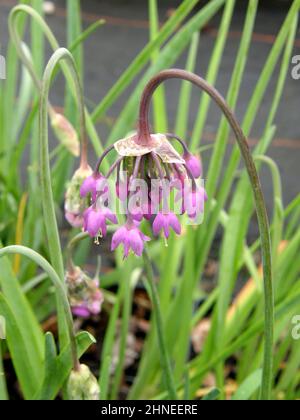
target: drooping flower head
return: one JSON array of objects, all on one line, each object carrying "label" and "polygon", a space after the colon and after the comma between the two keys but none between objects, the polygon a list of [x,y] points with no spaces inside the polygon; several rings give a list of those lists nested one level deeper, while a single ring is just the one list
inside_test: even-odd
[{"label": "drooping flower head", "polygon": [[[113,234],[111,249],[115,251],[121,245],[124,249],[124,256],[128,257],[130,250],[138,256],[142,256],[145,244],[151,239],[142,232],[145,226],[145,221],[152,223],[152,230],[155,236],[162,234],[167,241],[172,231],[179,236],[182,232],[180,217],[186,214],[190,221],[196,223],[199,215],[203,215],[205,202],[207,198],[202,181],[202,165],[201,158],[190,152],[186,143],[174,134],[151,134],[149,121],[150,107],[150,102],[155,90],[163,81],[173,77],[179,77],[193,81],[193,77],[172,70],[168,72],[163,72],[148,82],[141,99],[137,133],[118,141],[112,146],[107,149],[99,159],[93,174],[83,184],[81,190],[82,197],[91,194],[92,198],[91,207],[84,213],[84,228],[91,236],[96,237],[105,235],[107,230],[106,226],[107,222],[116,223],[115,214],[120,213],[126,216],[126,223]],[[117,155],[105,178],[100,172],[103,161],[113,152]],[[112,185],[108,185],[108,195],[104,189],[104,181],[109,182],[116,170],[116,176]],[[172,145],[173,140],[177,142],[182,150],[182,154]],[[111,197],[115,198],[114,202],[110,202]],[[111,210],[110,215],[105,208]]]},{"label": "drooping flower head", "polygon": [[87,401],[100,401],[100,388],[97,380],[90,370],[88,366],[81,364],[77,370],[73,370],[71,373],[67,383],[67,392],[69,400],[78,401],[82,400]]},{"label": "drooping flower head", "polygon": [[85,180],[89,178],[93,172],[89,166],[85,168],[80,168],[76,171],[68,185],[65,197],[65,216],[70,225],[76,228],[81,228],[83,224],[83,214],[86,208],[89,204],[89,200],[87,198],[80,195],[80,190]]},{"label": "drooping flower head", "polygon": [[[202,171],[200,158],[192,155],[183,141],[174,135],[166,134],[151,135],[147,141],[141,142],[137,134],[117,142],[100,157],[93,174],[88,177],[82,184],[80,192],[82,197],[91,196],[91,205],[84,213],[84,220],[83,229],[96,239],[107,235],[107,223],[117,224],[115,209],[117,200],[119,203],[118,208],[127,218],[125,225],[119,228],[113,235],[111,249],[115,250],[122,245],[124,249],[124,257],[127,258],[131,250],[136,256],[141,256],[146,242],[152,240],[141,231],[143,219],[153,223],[152,229],[155,236],[162,234],[167,240],[172,230],[179,236],[182,231],[179,216],[185,213],[192,219],[196,218],[197,214],[203,213],[205,200],[204,193],[197,210],[198,197],[200,193],[197,187],[197,180],[201,175]],[[100,167],[105,158],[114,151],[116,155],[116,159],[105,178],[100,171]],[[170,142],[172,138],[179,141],[183,148],[183,155],[180,155]],[[116,180],[110,185],[109,181],[116,170]],[[175,210],[171,206],[172,199],[176,205],[180,201]],[[116,200],[111,202],[111,198]]]},{"label": "drooping flower head", "polygon": [[67,271],[65,278],[66,283],[68,292],[69,299],[73,315],[83,318],[87,318],[93,315],[98,315],[101,311],[102,306],[104,299],[103,294],[99,287],[99,280],[96,278],[92,279],[78,267],[74,267]]}]

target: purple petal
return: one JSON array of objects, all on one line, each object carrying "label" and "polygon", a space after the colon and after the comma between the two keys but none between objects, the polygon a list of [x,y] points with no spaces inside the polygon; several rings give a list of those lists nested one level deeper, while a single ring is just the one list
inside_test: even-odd
[{"label": "purple petal", "polygon": [[134,229],[130,231],[129,242],[130,240],[130,245],[132,249],[137,256],[142,256],[142,255],[144,248],[144,244],[142,238],[141,240],[140,232],[136,229]]},{"label": "purple petal", "polygon": [[90,193],[94,194],[94,193],[96,190],[96,182],[97,182],[96,178],[92,175],[85,179],[80,189],[80,193],[81,197],[85,197]]},{"label": "purple petal", "polygon": [[121,243],[125,243],[124,242],[128,233],[127,229],[125,227],[121,227],[123,228],[118,229],[113,236],[112,240],[111,249],[113,252]]},{"label": "purple petal", "polygon": [[202,173],[202,166],[201,161],[197,156],[189,155],[190,156],[186,157],[186,165],[189,170],[192,174],[195,179],[197,179],[201,177]]},{"label": "purple petal", "polygon": [[171,213],[169,216],[169,223],[171,227],[172,227],[176,234],[180,235],[181,233],[181,225],[178,219],[175,215]]},{"label": "purple petal", "polygon": [[90,311],[84,306],[78,306],[76,307],[72,307],[72,312],[75,316],[83,318],[88,318],[90,315]]},{"label": "purple petal", "polygon": [[116,216],[110,209],[106,208],[104,211],[105,216],[110,222],[114,224],[118,224],[118,221]]},{"label": "purple petal", "polygon": [[165,224],[163,229],[164,231],[165,236],[168,240],[169,239],[170,233],[170,228],[168,224]]},{"label": "purple petal", "polygon": [[68,222],[72,227],[77,228],[81,228],[83,225],[83,218],[81,214],[76,214],[69,212],[65,212],[65,217]]},{"label": "purple petal", "polygon": [[97,212],[97,211],[93,209],[88,215],[87,219],[87,223],[86,230],[87,230],[91,237],[97,237],[102,226],[103,222],[103,216],[101,212]]},{"label": "purple petal", "polygon": [[162,214],[158,214],[155,219],[153,223],[153,232],[155,236],[158,236],[161,230],[163,229],[164,225],[163,215]]},{"label": "purple petal", "polygon": [[130,244],[127,238],[126,238],[124,242],[124,258],[128,258],[130,250]]},{"label": "purple petal", "polygon": [[141,232],[140,231],[140,236],[144,242],[150,242],[151,240],[151,238],[145,235]]}]

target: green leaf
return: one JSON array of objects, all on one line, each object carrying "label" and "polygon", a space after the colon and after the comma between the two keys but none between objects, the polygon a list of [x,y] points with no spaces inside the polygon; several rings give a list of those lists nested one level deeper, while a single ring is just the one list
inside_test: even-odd
[{"label": "green leaf", "polygon": [[29,353],[35,355],[35,369],[38,374],[42,366],[43,350],[43,336],[42,331],[26,297],[25,296],[19,283],[12,270],[11,264],[7,258],[0,258],[0,284],[2,292],[16,319],[25,341]]},{"label": "green leaf", "polygon": [[110,144],[124,136],[133,127],[137,117],[139,100],[146,84],[150,78],[160,71],[174,64],[180,55],[188,45],[194,33],[204,27],[207,23],[217,12],[224,2],[223,0],[213,0],[206,6],[201,9],[168,43],[161,52],[159,57],[156,61],[149,69],[143,77],[134,91],[115,125],[108,139],[108,144]]},{"label": "green leaf", "polygon": [[[165,90],[163,86],[162,86],[157,89],[154,95],[153,101],[154,107],[155,132],[167,132],[168,128],[167,113],[166,105]],[[149,6],[150,36],[150,41],[153,41],[158,36],[159,30],[159,20],[157,0],[148,0]],[[152,55],[152,61],[154,64],[159,56],[160,51],[159,46]]]},{"label": "green leaf", "polygon": [[232,398],[233,401],[245,401],[249,400],[256,391],[258,391],[261,385],[262,379],[262,371],[263,370],[259,369],[248,377],[244,382],[238,389],[237,391]]},{"label": "green leaf", "polygon": [[218,389],[214,389],[210,391],[202,400],[203,401],[216,401],[220,396],[220,391]]},{"label": "green leaf", "polygon": [[8,393],[7,388],[5,375],[3,363],[3,346],[4,348],[0,338],[0,401],[3,401],[8,400]]},{"label": "green leaf", "polygon": [[[225,7],[222,19],[220,26],[219,33],[215,45],[212,56],[210,60],[209,67],[206,77],[207,82],[214,86],[217,79],[218,74],[226,43],[231,22],[235,4],[235,0],[227,0],[225,3]],[[191,148],[194,152],[197,149],[200,143],[208,113],[211,100],[208,95],[203,93],[202,99],[201,99],[193,133],[191,144]]]},{"label": "green leaf", "polygon": [[[164,26],[159,33],[157,37],[148,44],[135,59],[128,68],[122,75],[95,110],[92,116],[95,123],[109,108],[116,100],[126,88],[134,78],[143,68],[151,58],[153,52],[163,44],[172,34],[180,24],[192,10],[199,0],[184,0],[174,14]],[[224,0],[219,0],[217,1],[219,8],[224,2]]]},{"label": "green leaf", "polygon": [[[188,128],[188,119],[190,108],[191,95],[193,86],[187,82],[182,82],[182,86],[179,101],[177,113],[176,122],[175,132],[179,137],[184,138],[187,136]],[[195,33],[192,38],[187,61],[186,66],[186,70],[190,72],[194,72],[195,70],[199,45],[200,35],[199,33]]]},{"label": "green leaf", "polygon": [[42,369],[41,365],[39,366],[38,358],[36,352],[31,348],[31,344],[28,340],[22,326],[22,322],[18,316],[15,316],[14,312],[9,304],[7,299],[0,293],[0,313],[6,319],[7,337],[7,343],[15,370],[25,399],[32,399],[37,389],[39,389],[42,379],[41,375]]},{"label": "green leaf", "polygon": [[[53,400],[57,395],[68,378],[72,368],[72,364],[69,353],[69,348],[64,348],[60,354],[55,357],[55,344],[52,335],[46,335],[45,346],[45,367],[43,384],[39,392],[34,397],[35,400]],[[96,342],[94,338],[88,332],[82,332],[76,336],[79,357],[83,355],[90,346]]]}]

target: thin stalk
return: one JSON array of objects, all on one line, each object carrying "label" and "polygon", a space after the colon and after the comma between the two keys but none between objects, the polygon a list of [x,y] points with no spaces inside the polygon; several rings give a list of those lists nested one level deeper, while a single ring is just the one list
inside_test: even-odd
[{"label": "thin stalk", "polygon": [[[48,128],[48,102],[50,87],[54,72],[57,66],[62,60],[66,60],[68,68],[71,74],[76,90],[80,111],[82,127],[82,132],[84,132],[84,117],[85,112],[82,91],[79,78],[76,71],[76,67],[72,55],[65,49],[58,49],[51,58],[45,70],[41,87],[40,107],[39,116],[40,144],[40,160],[41,198],[43,209],[46,234],[49,248],[51,264],[57,273],[62,283],[64,283],[64,267],[63,256],[55,210],[55,204],[53,194],[51,175],[49,151]],[[66,328],[66,316],[59,300],[59,296],[57,296],[58,314],[58,319],[60,334],[60,345],[64,347],[67,343],[67,338],[64,332]],[[88,164],[83,157],[82,165]]]},{"label": "thin stalk", "polygon": [[[53,75],[56,67],[60,61],[65,60],[68,64],[73,77],[77,92],[78,101],[78,105],[80,109],[82,136],[85,131],[85,116],[83,95],[79,78],[77,74],[74,59],[68,50],[62,48],[56,51],[51,58],[46,68],[43,78],[41,89],[40,118],[40,156],[41,184],[42,188],[41,195],[44,213],[45,225],[52,264],[62,281],[64,280],[64,269],[62,253],[56,217],[51,180],[51,174],[49,156],[48,127],[48,101],[50,88]],[[83,165],[87,162],[82,162]]]},{"label": "thin stalk", "polygon": [[247,170],[253,191],[261,237],[263,261],[265,303],[265,347],[261,399],[266,400],[271,399],[271,393],[273,381],[273,356],[274,334],[274,298],[272,264],[272,254],[271,241],[268,216],[264,197],[258,173],[252,156],[250,150],[248,142],[235,116],[222,96],[215,88],[211,86],[202,78],[192,73],[177,69],[162,72],[150,80],[143,93],[140,106],[139,126],[137,142],[143,145],[151,143],[149,117],[150,105],[152,97],[157,88],[164,82],[171,79],[178,79],[185,80],[190,82],[208,94],[216,103],[224,114],[234,132],[238,146],[243,157]]},{"label": "thin stalk", "polygon": [[76,246],[83,240],[89,237],[89,234],[86,232],[81,232],[70,240],[67,246],[67,267],[69,272],[73,272],[75,269],[74,263],[73,260],[73,251]]},{"label": "thin stalk", "polygon": [[154,278],[154,275],[149,255],[146,250],[143,255],[146,273],[147,281],[151,291],[151,300],[152,300],[155,312],[155,318],[156,322],[158,339],[159,343],[161,359],[162,367],[165,374],[166,382],[169,394],[170,399],[174,400],[178,399],[176,388],[173,376],[171,364],[163,331],[163,319],[161,311],[159,295],[157,289]]},{"label": "thin stalk", "polygon": [[3,363],[3,347],[1,339],[0,340],[0,401],[5,401],[9,399],[8,394],[6,382],[5,377],[5,375]]},{"label": "thin stalk", "polygon": [[77,351],[76,339],[73,322],[73,319],[69,303],[65,286],[61,281],[58,274],[46,259],[45,259],[39,254],[32,250],[32,249],[21,246],[10,246],[0,250],[0,258],[12,253],[14,255],[19,254],[24,256],[28,258],[34,262],[47,273],[54,286],[62,304],[66,320],[68,331],[69,338],[70,342],[71,353],[73,364],[74,369],[78,370],[80,366]]},{"label": "thin stalk", "polygon": [[[32,8],[26,5],[19,5],[13,8],[9,16],[9,27],[10,35],[21,61],[27,69],[37,90],[40,92],[42,87],[42,82],[37,74],[33,64],[29,57],[25,53],[20,35],[18,31],[17,19],[20,13],[24,13],[30,16],[36,23],[40,27],[51,46],[54,51],[58,50],[60,47],[50,28],[41,16]],[[90,116],[86,108],[85,109],[83,98],[81,104],[81,98],[77,104],[80,109],[80,128],[81,150],[81,167],[86,169],[87,165],[87,157],[88,141],[86,131],[86,127],[93,142],[94,148],[98,141],[98,150],[103,150],[95,130],[91,123]],[[74,78],[68,68],[61,67],[68,82],[73,81],[74,83]],[[72,85],[70,85],[70,88],[74,94],[74,97],[78,96],[78,87],[76,82]],[[48,111],[50,116],[54,114],[55,112],[48,98]],[[76,75],[80,82],[80,80],[76,70]],[[52,77],[54,77],[56,73],[54,71]],[[83,92],[79,95],[83,97]],[[81,91],[81,85],[79,82],[80,89]],[[80,105],[83,104],[83,109]],[[73,91],[75,87],[76,92]]]},{"label": "thin stalk", "polygon": [[270,158],[266,156],[256,156],[255,160],[261,162],[265,164],[269,167],[273,179],[274,199],[274,213],[273,228],[272,247],[273,261],[275,261],[279,251],[279,246],[282,239],[284,219],[283,197],[282,184],[280,172],[278,165]]}]

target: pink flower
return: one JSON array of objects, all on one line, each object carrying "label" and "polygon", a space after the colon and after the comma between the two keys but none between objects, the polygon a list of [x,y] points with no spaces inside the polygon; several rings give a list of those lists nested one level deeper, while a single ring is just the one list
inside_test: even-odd
[{"label": "pink flower", "polygon": [[150,220],[152,216],[151,201],[148,199],[144,200],[143,200],[141,204],[132,206],[133,207],[129,209],[129,213],[131,217],[132,217],[134,221],[139,223],[145,218],[146,220]]},{"label": "pink flower", "polygon": [[106,223],[109,221],[114,224],[118,224],[116,216],[107,208],[97,209],[93,206],[85,210],[84,217],[84,231],[88,232],[91,237],[98,237],[99,235],[105,237],[107,233],[107,227]]},{"label": "pink flower", "polygon": [[153,223],[153,229],[154,235],[158,236],[161,230],[165,231],[164,232],[165,237],[168,239],[170,235],[170,227],[174,230],[176,234],[180,235],[181,233],[181,226],[179,221],[175,214],[174,214],[170,212],[167,214],[159,213],[156,217]]},{"label": "pink flower", "polygon": [[82,214],[77,214],[66,211],[65,212],[65,217],[68,222],[72,227],[77,228],[81,228],[83,223],[83,218]]},{"label": "pink flower", "polygon": [[81,318],[89,318],[90,314],[90,312],[88,308],[85,306],[84,305],[80,306],[72,307],[72,311],[73,315],[74,315]]},{"label": "pink flower", "polygon": [[86,296],[84,300],[79,304],[72,306],[72,312],[75,316],[83,318],[88,318],[92,315],[97,315],[101,312],[103,301],[104,303],[104,298],[102,293],[101,290],[97,289],[96,287],[92,289],[91,285],[90,288],[86,290]]},{"label": "pink flower", "polygon": [[98,315],[101,311],[102,305],[104,301],[104,297],[103,293],[99,287],[99,280],[89,278],[79,267],[75,267],[71,271],[67,271],[65,279],[67,287],[68,292],[68,296],[72,310],[72,313],[76,316],[83,318],[88,318],[92,315]]},{"label": "pink flower", "polygon": [[186,164],[186,166],[194,178],[197,179],[201,177],[202,175],[202,164],[200,158],[191,154],[186,154],[184,157]]},{"label": "pink flower", "polygon": [[98,191],[99,192],[101,192],[101,190],[107,190],[107,188],[108,187],[104,188],[105,184],[105,177],[101,174],[93,174],[85,179],[81,186],[80,191],[80,193],[81,197],[85,197],[89,194],[91,194],[93,202],[94,201],[96,201]]},{"label": "pink flower", "polygon": [[124,181],[119,180],[116,184],[116,193],[118,198],[122,201],[126,201],[128,197],[129,193],[129,181],[127,180],[126,182]]},{"label": "pink flower", "polygon": [[113,251],[121,245],[125,246],[124,247],[124,258],[127,258],[131,249],[138,256],[142,256],[144,249],[144,243],[150,241],[151,239],[143,234],[135,224],[127,223],[126,225],[117,230],[115,234],[113,235],[111,249]]},{"label": "pink flower", "polygon": [[191,219],[195,219],[201,214],[203,214],[204,210],[204,205],[208,198],[207,194],[204,188],[200,187],[195,190],[184,194],[183,201],[183,213],[187,213],[187,214]]}]

